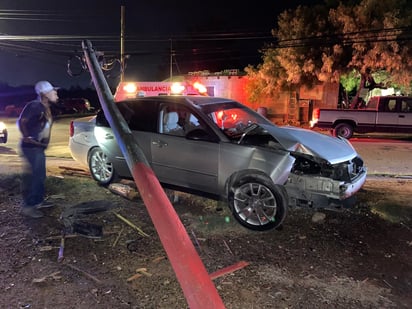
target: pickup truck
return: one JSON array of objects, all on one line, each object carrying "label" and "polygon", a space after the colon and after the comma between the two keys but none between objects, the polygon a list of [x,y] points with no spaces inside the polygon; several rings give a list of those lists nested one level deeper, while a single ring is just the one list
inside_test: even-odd
[{"label": "pickup truck", "polygon": [[354,133],[370,133],[374,132],[387,133],[408,133],[412,134],[412,97],[402,96],[372,96],[364,108],[356,109],[324,109],[314,108],[312,115],[312,119],[309,124],[311,128],[329,129],[332,135],[350,139]]}]

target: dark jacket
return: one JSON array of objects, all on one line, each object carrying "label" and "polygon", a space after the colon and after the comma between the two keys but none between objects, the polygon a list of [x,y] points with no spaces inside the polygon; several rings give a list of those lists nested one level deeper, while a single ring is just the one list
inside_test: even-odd
[{"label": "dark jacket", "polygon": [[32,137],[30,142],[24,141],[28,139],[22,139],[21,147],[42,147],[46,148],[50,140],[50,136],[52,123],[52,117],[49,109],[47,109],[39,100],[35,100],[26,104],[17,121],[17,125],[21,132],[23,137]]}]

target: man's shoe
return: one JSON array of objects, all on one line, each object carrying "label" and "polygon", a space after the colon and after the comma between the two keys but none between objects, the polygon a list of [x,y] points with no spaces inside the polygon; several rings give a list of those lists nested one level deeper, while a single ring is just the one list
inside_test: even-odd
[{"label": "man's shoe", "polygon": [[44,214],[39,210],[34,207],[24,207],[21,209],[21,213],[26,216],[33,218],[40,218],[44,216]]},{"label": "man's shoe", "polygon": [[36,205],[35,206],[36,209],[47,208],[49,208],[55,206],[52,202],[48,201],[46,201],[46,200]]}]

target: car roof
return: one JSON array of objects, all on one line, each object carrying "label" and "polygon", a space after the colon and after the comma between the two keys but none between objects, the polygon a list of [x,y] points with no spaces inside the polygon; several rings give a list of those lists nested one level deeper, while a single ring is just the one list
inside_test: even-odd
[{"label": "car roof", "polygon": [[412,98],[412,96],[402,95],[392,95],[382,96],[376,95],[378,96],[373,96],[369,99],[376,98],[388,98],[392,99],[396,98],[405,99],[405,98],[410,99]]},{"label": "car roof", "polygon": [[181,104],[190,104],[194,105],[201,106],[219,103],[235,102],[235,101],[227,98],[196,95],[182,95],[184,96],[178,95],[167,95],[163,96],[153,96],[139,97],[122,101],[123,102],[147,101],[159,101],[159,99],[164,102],[167,102]]}]

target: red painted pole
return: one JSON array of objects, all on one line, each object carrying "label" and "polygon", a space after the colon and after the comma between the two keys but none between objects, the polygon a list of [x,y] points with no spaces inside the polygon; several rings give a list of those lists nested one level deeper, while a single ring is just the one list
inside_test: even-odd
[{"label": "red painted pole", "polygon": [[225,308],[205,267],[196,251],[192,242],[163,189],[153,171],[145,165],[137,162],[132,171],[133,176],[140,193],[158,233],[164,248],[167,253],[184,293],[190,308],[214,308]]},{"label": "red painted pole", "polygon": [[102,106],[103,110],[116,138],[118,144],[124,156],[147,209],[170,261],[188,304],[191,309],[199,309],[208,308],[219,309],[225,307],[205,267],[196,251],[190,238],[167,196],[149,165],[143,153],[125,121],[114,102],[113,98],[93,50],[90,42],[86,41],[82,44],[87,64]]}]

